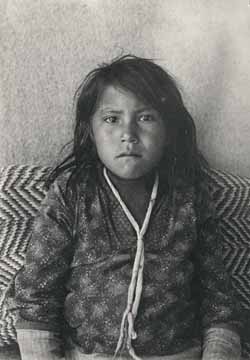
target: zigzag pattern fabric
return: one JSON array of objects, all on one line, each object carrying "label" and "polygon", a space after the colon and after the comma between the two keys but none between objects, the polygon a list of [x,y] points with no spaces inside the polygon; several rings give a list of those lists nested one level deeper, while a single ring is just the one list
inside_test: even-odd
[{"label": "zigzag pattern fabric", "polygon": [[48,172],[48,168],[35,167],[29,166],[11,166],[3,169],[0,174],[0,347],[6,344],[10,344],[16,339],[16,335],[14,327],[15,321],[14,315],[8,309],[7,294],[9,293],[12,282],[16,274],[23,264],[26,250],[32,226],[33,219],[46,192],[44,188],[44,177]]},{"label": "zigzag pattern fabric", "polygon": [[[28,243],[33,221],[41,202],[45,195],[44,179],[50,168],[34,166],[11,166],[3,169],[0,173],[0,347],[5,345],[15,343],[16,335],[14,327],[15,317],[8,309],[9,296],[14,277],[22,265],[24,260],[26,248]],[[245,332],[250,339],[250,179],[237,176],[216,170],[209,170],[207,174],[210,182],[211,192],[214,199],[216,211],[220,222],[225,265],[232,276],[234,286],[248,317],[248,324]],[[247,337],[243,347],[243,354],[246,359],[250,359],[250,341]]]},{"label": "zigzag pattern fabric", "polygon": [[219,171],[214,170],[210,170],[208,174],[210,179],[212,196],[215,202],[216,214],[219,220],[222,237],[222,241],[224,250],[224,259],[227,269],[231,273],[237,293],[245,309],[250,310],[250,179],[244,178]]},{"label": "zigzag pattern fabric", "polygon": [[245,324],[245,330],[243,333],[244,338],[243,343],[243,357],[250,360],[250,179],[211,169],[207,172],[210,181],[211,195],[214,200],[215,207],[220,226],[221,235],[221,239],[223,247],[223,259],[226,267],[231,276],[234,287],[238,298],[241,303],[244,310]]}]

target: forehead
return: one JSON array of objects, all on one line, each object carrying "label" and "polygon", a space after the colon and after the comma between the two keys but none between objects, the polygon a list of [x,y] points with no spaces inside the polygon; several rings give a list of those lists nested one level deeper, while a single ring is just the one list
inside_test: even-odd
[{"label": "forehead", "polygon": [[117,107],[121,108],[126,107],[130,107],[141,108],[146,106],[148,107],[149,105],[140,99],[132,92],[125,89],[119,86],[109,85],[107,86],[106,86],[102,93],[98,102],[97,109],[99,108],[108,107]]}]

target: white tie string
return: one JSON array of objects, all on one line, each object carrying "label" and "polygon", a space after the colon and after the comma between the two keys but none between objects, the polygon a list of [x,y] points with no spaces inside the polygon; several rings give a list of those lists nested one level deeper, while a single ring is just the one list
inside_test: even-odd
[{"label": "white tie string", "polygon": [[136,355],[131,343],[131,340],[136,339],[137,335],[134,329],[134,322],[137,315],[141,297],[143,282],[144,254],[144,245],[143,238],[147,230],[152,211],[157,196],[159,181],[159,176],[156,174],[151,196],[146,214],[141,229],[131,213],[121,198],[117,190],[112,183],[108,176],[106,168],[104,168],[104,176],[113,193],[119,202],[125,214],[136,232],[137,238],[137,248],[133,267],[131,280],[129,285],[127,302],[127,306],[123,314],[120,330],[120,334],[114,356],[115,357],[122,348],[125,336],[125,325],[127,320],[127,339],[126,344],[130,355],[136,360],[140,360],[140,358]]}]

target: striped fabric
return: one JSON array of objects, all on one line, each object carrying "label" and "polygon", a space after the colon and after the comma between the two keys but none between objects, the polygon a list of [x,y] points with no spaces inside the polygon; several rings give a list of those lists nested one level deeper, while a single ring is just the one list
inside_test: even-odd
[{"label": "striped fabric", "polygon": [[[46,192],[44,188],[44,178],[50,168],[34,166],[11,166],[3,169],[0,173],[0,348],[15,343],[16,339],[16,334],[14,329],[15,319],[14,315],[8,311],[8,306],[11,296],[13,279],[23,263],[34,217]],[[207,173],[218,217],[220,222],[224,252],[224,260],[227,268],[232,276],[234,286],[245,311],[246,327],[244,333],[246,338],[243,347],[243,354],[246,359],[250,359],[250,179],[237,176],[216,170],[210,170]]]},{"label": "striped fabric", "polygon": [[11,166],[3,169],[0,174],[0,346],[8,345],[15,341],[16,336],[14,328],[14,315],[7,311],[7,294],[11,292],[12,281],[15,275],[22,265],[24,260],[25,253],[34,217],[45,194],[43,187],[43,179],[48,169],[46,168],[27,166]]},{"label": "striped fabric", "polygon": [[245,328],[243,332],[243,354],[246,359],[250,359],[250,179],[245,177],[238,176],[212,169],[210,169],[208,173],[211,189],[211,193],[215,203],[216,213],[220,223],[222,237],[224,262],[226,267],[231,275],[234,287],[244,310]]},{"label": "striped fabric", "polygon": [[224,260],[228,269],[232,276],[236,290],[245,309],[250,309],[250,222],[250,179],[244,178],[219,171],[214,170],[210,170],[209,175],[212,193],[215,203],[217,214],[220,221],[224,251]]}]

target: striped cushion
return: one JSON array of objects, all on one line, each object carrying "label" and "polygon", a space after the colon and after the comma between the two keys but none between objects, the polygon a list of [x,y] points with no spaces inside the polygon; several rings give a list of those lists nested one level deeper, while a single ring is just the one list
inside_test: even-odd
[{"label": "striped cushion", "polygon": [[221,238],[223,246],[223,254],[225,265],[231,275],[235,290],[244,310],[243,317],[245,321],[245,327],[243,333],[243,354],[246,359],[250,359],[250,179],[238,176],[212,169],[207,172],[209,178],[211,191],[215,204],[216,214],[219,220],[222,237]]},{"label": "striped cushion", "polygon": [[[43,185],[45,176],[48,172],[49,168],[33,166],[11,166],[3,169],[0,174],[0,347],[15,343],[16,337],[14,326],[16,317],[7,309],[11,295],[13,280],[16,273],[23,263],[26,249],[29,240],[33,219],[46,192]],[[234,286],[245,311],[246,327],[244,333],[246,337],[243,347],[243,351],[246,358],[250,360],[250,233],[250,179],[237,176],[216,170],[209,170],[207,174],[221,228],[225,264],[232,276]]]},{"label": "striped cushion", "polygon": [[48,170],[47,168],[27,166],[11,166],[3,169],[0,174],[0,346],[8,345],[14,342],[16,338],[14,326],[15,320],[14,315],[7,310],[7,294],[10,294],[11,290],[12,281],[15,275],[22,265],[24,260],[25,252],[28,242],[33,220],[41,201],[45,195],[45,191],[43,187],[43,179]]}]

